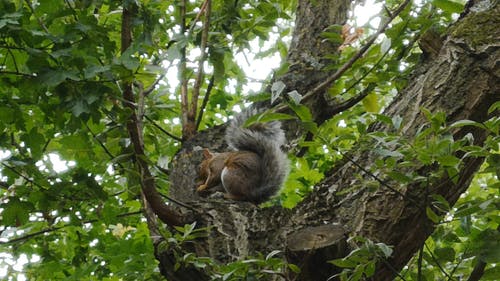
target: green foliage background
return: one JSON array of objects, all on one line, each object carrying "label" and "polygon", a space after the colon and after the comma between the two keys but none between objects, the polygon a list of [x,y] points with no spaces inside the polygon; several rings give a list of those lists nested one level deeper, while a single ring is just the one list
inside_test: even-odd
[{"label": "green foliage background", "polygon": [[[162,169],[168,169],[169,161],[180,146],[178,140],[165,134],[159,127],[175,136],[180,136],[180,104],[178,80],[165,78],[156,85],[156,80],[169,70],[178,68],[183,47],[193,54],[200,47],[201,27],[193,23],[202,1],[188,1],[187,16],[188,34],[180,34],[180,1],[145,0],[141,1],[124,0],[124,4],[137,3],[138,11],[133,23],[134,43],[125,53],[120,53],[121,1],[92,0],[16,1],[0,0],[0,151],[2,156],[0,168],[0,244],[0,267],[7,270],[7,278],[15,278],[21,274],[32,280],[161,280],[147,226],[141,214],[140,189],[131,156],[132,150],[125,126],[129,112],[122,107],[121,82],[133,81],[137,88],[154,88],[145,100],[144,139],[148,160],[154,166],[159,190],[166,194],[170,180]],[[388,142],[397,136],[367,136],[366,129],[371,122],[385,120],[377,114],[403,85],[421,53],[415,45],[420,35],[430,28],[442,33],[462,9],[463,4],[447,0],[434,0],[412,5],[392,25],[383,38],[330,89],[331,95],[341,100],[351,97],[374,82],[376,90],[360,104],[336,116],[317,129],[318,138],[300,144],[308,150],[305,157],[294,160],[294,168],[281,195],[273,202],[291,208],[313,189],[332,165],[359,140],[378,137]],[[223,123],[231,113],[234,105],[241,105],[247,96],[241,91],[250,81],[235,57],[236,52],[248,51],[258,58],[278,54],[285,61],[296,2],[283,0],[249,1],[222,0],[213,2],[209,40],[207,75],[200,90],[203,96],[212,78],[214,84],[200,129]],[[489,159],[469,190],[444,218],[436,218],[442,223],[426,244],[421,265],[415,258],[401,274],[408,280],[415,280],[419,266],[426,280],[441,279],[445,276],[466,276],[480,260],[490,264],[499,262],[499,188],[498,123],[492,121],[490,142],[480,151]],[[366,23],[364,37],[340,54],[332,54],[335,63],[329,67],[333,69],[343,64],[377,27]],[[14,270],[11,261],[23,256],[41,258],[38,262],[28,263],[21,272]],[[215,277],[240,270],[252,262],[216,269]],[[402,156],[418,158],[418,151],[412,154],[401,144],[401,152],[385,152],[389,158]],[[192,78],[197,68],[195,55],[185,72],[177,75]],[[250,42],[255,39],[260,45],[277,36],[268,49],[252,50]],[[493,280],[499,276],[498,268],[489,266],[484,280]],[[59,171],[50,158],[57,154],[68,167]],[[271,255],[253,262],[275,265],[282,265]],[[459,165],[460,159],[442,158],[448,168]],[[397,5],[397,1],[385,1],[388,8]],[[275,73],[285,72],[287,65],[283,64]],[[334,36],[325,34],[325,40],[339,40]],[[404,176],[393,174],[394,178],[405,180]],[[430,123],[438,117],[429,117]]]}]

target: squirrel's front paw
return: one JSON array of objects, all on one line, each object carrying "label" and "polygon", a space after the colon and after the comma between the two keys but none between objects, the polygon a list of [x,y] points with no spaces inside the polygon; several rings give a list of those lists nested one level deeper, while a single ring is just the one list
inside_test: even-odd
[{"label": "squirrel's front paw", "polygon": [[196,190],[198,191],[196,192],[199,192],[204,191],[207,187],[207,185],[206,184],[202,184],[198,186]]}]

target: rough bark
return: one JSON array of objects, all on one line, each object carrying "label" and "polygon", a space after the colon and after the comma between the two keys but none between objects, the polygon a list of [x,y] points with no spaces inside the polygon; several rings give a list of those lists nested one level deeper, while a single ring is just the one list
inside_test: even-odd
[{"label": "rough bark", "polygon": [[[347,236],[361,235],[372,240],[394,246],[393,254],[386,264],[378,267],[374,280],[390,280],[407,262],[432,232],[434,227],[419,204],[414,202],[426,202],[429,193],[441,194],[452,206],[467,188],[474,174],[482,163],[482,159],[476,158],[465,159],[456,184],[445,178],[430,185],[427,192],[420,186],[411,184],[404,186],[393,184],[398,193],[384,187],[374,190],[363,188],[363,179],[370,179],[363,169],[369,170],[377,156],[371,151],[353,151],[348,155],[363,166],[358,167],[347,161],[334,167],[327,178],[301,203],[293,211],[275,207],[261,209],[249,203],[239,203],[222,200],[198,198],[194,193],[197,164],[201,158],[201,151],[195,150],[197,146],[223,149],[224,145],[222,139],[223,127],[219,127],[201,134],[185,145],[177,157],[171,177],[173,181],[171,195],[175,198],[191,205],[196,211],[189,213],[200,226],[212,226],[207,238],[198,240],[193,251],[202,256],[209,256],[220,262],[227,262],[260,252],[267,253],[273,250],[282,250],[292,262],[296,254],[309,253],[300,266],[304,269],[298,280],[323,280],[335,273],[335,268],[325,262],[345,253],[344,243]],[[481,122],[488,118],[486,113],[489,106],[500,99],[499,74],[499,9],[496,1],[477,1],[468,13],[451,28],[441,47],[430,59],[422,61],[413,74],[406,89],[400,92],[384,113],[391,116],[401,116],[404,121],[403,133],[410,138],[426,122],[420,111],[421,107],[426,108],[432,112],[445,111],[450,123],[464,118]],[[300,31],[302,25],[297,24],[289,59],[299,61],[297,68],[293,67],[282,79],[291,90],[305,85],[307,90],[311,77],[321,77],[311,83],[320,82],[327,74],[318,70],[309,74],[299,66],[310,61],[309,54],[317,59],[321,55],[313,52],[315,44],[304,46],[310,53],[295,52],[306,39],[301,36],[309,35],[316,39],[317,34]],[[172,251],[156,248],[162,272],[171,280],[203,280],[207,278],[200,272],[187,267],[174,271],[172,265]],[[332,1],[310,1],[321,7],[314,11],[316,17],[322,15],[329,19],[324,25],[342,23],[347,8],[331,7],[327,5]],[[476,143],[481,145],[486,133],[477,128],[463,127],[453,133],[458,138],[469,133],[473,135]],[[309,104],[315,113],[318,122],[327,117],[324,113],[328,109],[315,105],[324,101],[324,96],[320,95]],[[300,9],[311,9],[309,1],[300,1],[296,21],[305,20]],[[339,235],[321,236],[323,229],[319,226],[330,227]],[[425,176],[432,171],[432,167],[422,167],[417,171]],[[354,186],[362,186],[354,191],[338,196],[339,192]],[[313,247],[302,241],[307,239],[322,241]],[[382,124],[370,128],[379,131],[390,130]],[[199,275],[191,279],[186,279],[189,274]],[[307,269],[314,265],[314,275]],[[315,32],[321,31],[321,27],[315,26]]]}]

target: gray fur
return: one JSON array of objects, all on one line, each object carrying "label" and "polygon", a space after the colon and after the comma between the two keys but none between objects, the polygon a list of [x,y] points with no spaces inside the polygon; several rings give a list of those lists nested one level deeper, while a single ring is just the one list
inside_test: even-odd
[{"label": "gray fur", "polygon": [[246,120],[260,111],[250,108],[235,116],[235,117],[227,128],[225,137],[228,144],[232,149],[240,151],[250,151],[255,153],[261,157],[262,165],[261,185],[253,189],[249,199],[257,203],[263,202],[278,192],[283,184],[288,174],[289,168],[289,161],[286,154],[282,151],[281,147],[286,141],[284,132],[281,128],[281,122],[275,121],[259,124],[259,126],[253,126],[246,128],[242,127]]}]

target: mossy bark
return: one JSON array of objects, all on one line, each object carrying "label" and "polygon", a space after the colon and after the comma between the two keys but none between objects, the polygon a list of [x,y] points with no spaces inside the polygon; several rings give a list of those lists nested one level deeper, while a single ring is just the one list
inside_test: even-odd
[{"label": "mossy bark", "polygon": [[[335,273],[335,269],[326,261],[345,254],[345,237],[361,235],[372,240],[394,246],[394,252],[389,261],[390,266],[380,265],[373,280],[391,280],[421,246],[434,229],[434,225],[427,217],[423,208],[414,202],[426,202],[428,192],[416,184],[397,185],[398,192],[381,187],[375,190],[362,187],[368,177],[363,170],[347,161],[332,168],[329,174],[302,203],[292,210],[275,207],[261,209],[249,203],[199,198],[194,192],[198,166],[202,152],[195,147],[205,147],[223,149],[223,126],[200,134],[183,147],[176,159],[171,177],[172,181],[171,196],[190,205],[192,210],[179,208],[200,226],[211,227],[207,238],[199,239],[190,250],[201,256],[208,256],[223,263],[258,253],[268,253],[274,250],[281,250],[293,260],[294,253],[307,252],[312,254],[321,253],[322,262],[312,259],[300,265],[304,268],[312,267],[324,277]],[[453,26],[432,60],[423,60],[411,76],[407,87],[396,96],[393,103],[385,111],[386,115],[403,117],[404,122],[402,133],[411,138],[426,121],[420,110],[425,107],[432,112],[444,111],[450,123],[464,118],[480,122],[487,119],[487,108],[500,99],[498,60],[500,56],[498,41],[500,29],[483,27],[498,27],[499,9],[496,1],[476,1],[468,13]],[[300,0],[297,14],[297,26],[290,52],[290,62],[297,67],[290,67],[290,72],[276,79],[284,81],[290,90],[302,87],[302,92],[329,75],[320,68],[307,67],[313,61],[321,62],[324,53],[319,40],[319,34],[327,25],[344,23],[349,1],[333,6],[330,1],[310,1]],[[428,187],[431,193],[441,194],[452,206],[467,188],[474,174],[482,163],[481,158],[469,158],[464,163],[456,183],[444,178]],[[162,271],[171,280],[204,280],[208,277],[193,267],[173,270],[172,250],[156,248]],[[302,237],[304,233],[311,235],[321,225],[334,227],[338,224],[343,228],[339,235],[313,249],[293,244],[294,237]],[[371,151],[353,151],[348,155],[368,170],[378,157]],[[328,109],[317,105],[324,102],[324,96],[319,95],[308,104],[315,113],[316,122],[323,122]],[[455,138],[471,133],[476,143],[481,144],[486,134],[477,128],[463,127],[454,132]],[[308,16],[312,8],[316,14],[324,17],[325,21],[315,21]],[[422,167],[416,172],[424,175],[432,171],[432,167]],[[362,186],[353,192],[341,193],[354,185]],[[303,273],[298,280],[313,280],[312,276]],[[377,131],[390,130],[382,125],[370,128]],[[312,44],[300,44],[309,39]],[[195,279],[185,279],[191,275]]]}]

